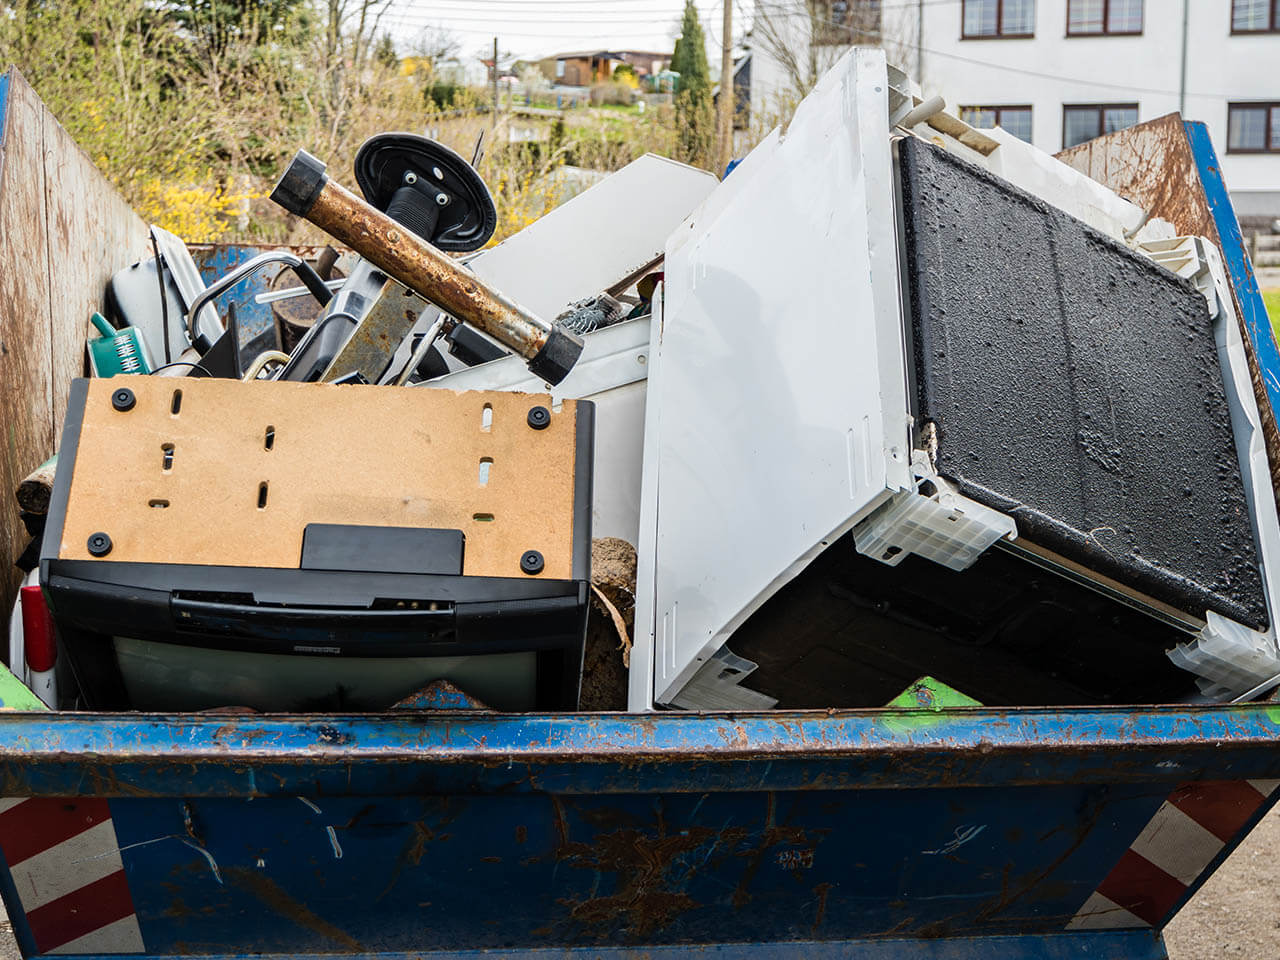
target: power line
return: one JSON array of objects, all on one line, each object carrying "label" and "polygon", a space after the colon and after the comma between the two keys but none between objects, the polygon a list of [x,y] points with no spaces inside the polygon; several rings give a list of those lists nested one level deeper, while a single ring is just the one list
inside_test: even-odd
[{"label": "power line", "polygon": [[[921,47],[923,53],[985,68],[1064,83],[1137,93],[1175,96],[1180,92],[1174,89],[1150,87],[1063,75],[984,60],[933,48]],[[522,23],[533,25],[581,24],[585,26],[595,23],[623,31],[627,24],[652,24],[655,17],[668,16],[667,12],[648,10],[643,14],[604,19],[598,9],[591,17],[576,16],[570,20],[550,19],[544,16],[532,19],[513,18],[496,11],[503,24]],[[494,17],[467,17],[447,14],[443,23],[439,14],[425,15],[427,19],[415,20],[393,10],[386,13],[387,18],[399,20],[403,26],[443,26],[461,33],[491,33]],[[799,17],[845,29],[849,27],[848,23],[829,18],[815,17],[807,10],[796,10],[792,4],[759,0],[754,7],[777,10],[765,18]],[[905,0],[905,2],[881,2],[880,11],[895,9],[914,9],[920,6],[956,5],[961,0]],[[576,3],[589,4],[598,8],[600,0],[465,0],[470,8],[488,3],[518,3],[543,2],[562,6]],[[593,28],[587,33],[558,31],[545,38],[583,39],[599,37],[606,30]],[[1186,92],[1189,97],[1230,99],[1234,94]],[[455,22],[477,22],[491,25],[482,29],[473,29],[451,26]],[[673,20],[683,8],[669,13]],[[613,2],[637,2],[637,0],[613,0]],[[622,11],[603,11],[608,14]]]}]

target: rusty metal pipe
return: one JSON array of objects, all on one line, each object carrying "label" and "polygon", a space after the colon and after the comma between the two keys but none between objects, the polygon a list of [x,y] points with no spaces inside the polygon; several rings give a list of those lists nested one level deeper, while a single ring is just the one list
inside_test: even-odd
[{"label": "rusty metal pipe", "polygon": [[274,188],[270,198],[287,210],[307,220],[350,247],[382,271],[459,320],[475,327],[526,359],[531,372],[551,384],[559,383],[571,370],[583,350],[583,340],[559,325],[549,324],[476,277],[443,252],[327,177],[325,164],[301,149]]}]

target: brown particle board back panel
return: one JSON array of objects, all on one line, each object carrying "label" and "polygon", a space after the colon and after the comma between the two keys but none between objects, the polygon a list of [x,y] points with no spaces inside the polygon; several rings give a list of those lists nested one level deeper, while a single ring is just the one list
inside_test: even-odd
[{"label": "brown particle board back panel", "polygon": [[[67,501],[59,558],[90,560],[87,539],[99,530],[111,536],[112,550],[100,561],[282,568],[299,566],[304,528],[311,523],[459,529],[465,534],[464,576],[521,577],[520,556],[531,548],[544,554],[546,579],[572,579],[578,404],[566,400],[545,429],[531,429],[526,418],[532,406],[552,407],[548,395],[361,386],[152,377],[118,377],[90,381]],[[124,413],[113,408],[111,394],[124,386],[133,391],[137,405]]]},{"label": "brown particle board back panel", "polygon": [[0,272],[0,421],[5,433],[0,472],[0,608],[8,616],[20,574],[11,564],[29,542],[13,494],[21,479],[51,455],[64,416],[70,380],[82,373],[89,312],[100,309],[107,279],[116,270],[147,254],[147,227],[71,139],[16,69],[0,73]]}]

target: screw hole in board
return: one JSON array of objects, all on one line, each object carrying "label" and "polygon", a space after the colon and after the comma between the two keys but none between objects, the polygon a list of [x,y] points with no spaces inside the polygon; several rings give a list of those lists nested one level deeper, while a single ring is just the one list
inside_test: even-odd
[{"label": "screw hole in board", "polygon": [[481,415],[481,432],[489,432],[491,428],[493,420],[493,411],[491,403],[484,403]]},{"label": "screw hole in board", "polygon": [[166,499],[152,499],[148,501],[148,507],[155,508],[161,509],[170,507],[170,501]]},{"label": "screw hole in board", "polygon": [[478,478],[478,482],[479,486],[487,486],[493,462],[493,458],[485,457],[479,461]]},{"label": "screw hole in board", "polygon": [[275,429],[273,425],[267,425],[264,436],[264,449],[269,452],[273,449],[275,441]]},{"label": "screw hole in board", "polygon": [[265,480],[259,483],[257,505],[260,510],[265,509],[268,497],[268,484]]},{"label": "screw hole in board", "polygon": [[171,413],[176,416],[180,413],[182,402],[182,393],[181,389],[175,389],[173,393],[171,404]]},{"label": "screw hole in board", "polygon": [[162,470],[167,473],[172,469],[175,456],[175,445],[170,442],[161,444],[162,454]]},{"label": "screw hole in board", "polygon": [[477,513],[473,515],[473,521],[480,522],[491,522],[495,519],[493,513]]}]

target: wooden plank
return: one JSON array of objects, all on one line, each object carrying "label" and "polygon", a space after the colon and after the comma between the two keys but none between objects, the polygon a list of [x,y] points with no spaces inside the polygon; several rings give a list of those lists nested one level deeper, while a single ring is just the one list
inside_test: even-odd
[{"label": "wooden plank", "polygon": [[116,271],[151,254],[147,225],[137,216],[121,195],[108,183],[92,161],[48,110],[42,108],[46,165],[45,169],[51,334],[53,425],[56,437],[61,435],[70,381],[85,373],[85,340],[90,331],[87,318],[93,311],[102,309],[107,281]]},{"label": "wooden plank", "polygon": [[[480,391],[461,392],[387,387],[146,377],[91,380],[58,556],[89,561],[88,538],[99,530],[111,536],[112,548],[102,561],[297,568],[306,524],[313,523],[456,529],[465,533],[465,575],[521,578],[520,557],[531,548],[544,554],[546,579],[572,578],[577,403],[566,400],[544,429],[533,429],[526,419],[532,406],[552,407],[549,395]],[[124,413],[112,408],[111,392],[123,386],[135,391],[136,405]]]},{"label": "wooden plank", "polygon": [[11,564],[29,541],[13,493],[20,482],[51,454],[54,442],[48,289],[49,273],[46,221],[42,104],[15,68],[5,76],[4,128],[0,133],[0,423],[4,431],[4,447],[0,462],[0,544],[5,548],[0,575],[0,609],[7,620],[21,575]]},{"label": "wooden plank", "polygon": [[[1215,243],[1222,254],[1222,244],[1201,182],[1180,114],[1172,113],[1059,152],[1058,158],[1125,197],[1153,216],[1169,221],[1180,235],[1202,235]],[[1243,325],[1244,312],[1233,286],[1233,299],[1249,364],[1250,375],[1262,425],[1263,438],[1271,467],[1273,492],[1280,506],[1280,429],[1264,385],[1249,332]]]}]

